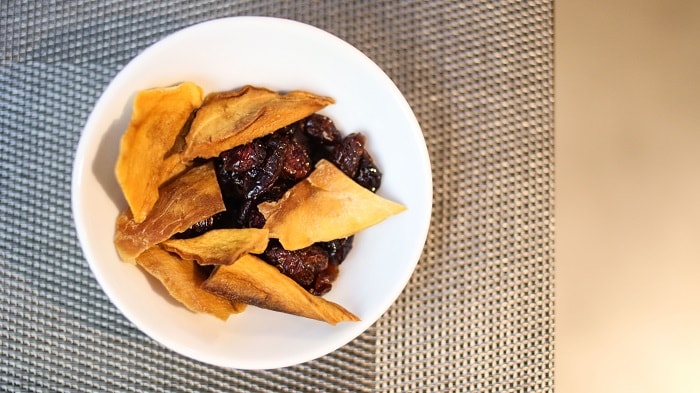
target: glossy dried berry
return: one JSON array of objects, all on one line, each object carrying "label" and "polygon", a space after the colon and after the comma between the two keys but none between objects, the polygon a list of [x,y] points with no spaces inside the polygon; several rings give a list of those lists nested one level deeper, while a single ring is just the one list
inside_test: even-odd
[{"label": "glossy dried berry", "polygon": [[363,135],[358,133],[354,133],[345,137],[332,151],[331,160],[335,165],[349,177],[354,178],[357,172],[361,158],[364,153],[364,147],[365,139]]},{"label": "glossy dried berry", "polygon": [[365,151],[360,160],[357,172],[354,179],[360,185],[373,192],[376,192],[379,188],[381,184],[382,174],[373,161],[373,160],[367,151]]},{"label": "glossy dried berry", "polygon": [[[257,208],[256,200],[245,200],[240,203],[234,208],[236,225],[242,228],[260,228],[263,226],[251,225],[251,223],[258,224],[257,215],[261,215]],[[264,225],[264,216],[262,224]]]},{"label": "glossy dried berry", "polygon": [[264,253],[263,258],[269,263],[277,267],[281,272],[294,280],[300,285],[308,289],[316,279],[316,275],[328,267],[328,253],[321,247],[313,245],[303,249],[291,251],[284,249],[281,245],[273,244]]},{"label": "glossy dried berry", "polygon": [[262,164],[266,157],[266,149],[261,140],[256,140],[250,143],[232,148],[232,149],[223,152],[218,156],[222,167],[225,171],[232,172],[244,172]]},{"label": "glossy dried berry", "polygon": [[319,243],[328,253],[329,259],[329,263],[337,265],[341,263],[345,259],[352,248],[354,239],[354,235],[346,238],[331,240],[333,241]]},{"label": "glossy dried berry", "polygon": [[283,174],[290,179],[299,180],[304,178],[309,175],[312,169],[312,165],[310,157],[304,146],[299,142],[293,139],[289,144],[283,162]]},{"label": "glossy dried berry", "polygon": [[334,145],[340,142],[342,138],[341,134],[337,129],[332,121],[327,117],[317,114],[313,114],[305,119],[304,125],[304,129],[307,135],[315,141],[325,145]]},{"label": "glossy dried berry", "polygon": [[326,269],[325,269],[318,274],[315,280],[313,286],[309,290],[310,293],[317,296],[321,296],[329,292],[332,287],[332,283],[334,282],[338,275],[339,271],[338,266],[333,264],[329,264]]},{"label": "glossy dried berry", "polygon": [[282,172],[285,157],[290,144],[285,140],[278,140],[272,145],[265,161],[253,178],[253,182],[252,186],[246,189],[245,198],[251,200],[255,199],[262,194],[271,188],[280,176]]},{"label": "glossy dried berry", "polygon": [[242,197],[243,193],[245,177],[245,173],[240,173],[225,171],[223,167],[217,166],[217,178],[222,195],[225,200]]}]

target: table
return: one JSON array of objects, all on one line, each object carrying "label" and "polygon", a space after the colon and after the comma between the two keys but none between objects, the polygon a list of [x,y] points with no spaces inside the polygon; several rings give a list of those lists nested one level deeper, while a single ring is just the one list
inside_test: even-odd
[{"label": "table", "polygon": [[[447,1],[318,2],[238,1],[71,1],[61,2],[0,1],[1,62],[0,67],[0,335],[0,386],[2,391],[354,391],[359,392],[440,391],[553,391],[554,340],[553,11],[552,1],[461,2]],[[403,92],[422,126],[431,159],[434,183],[434,204],[430,233],[418,267],[400,298],[373,327],[340,350],[304,365],[265,371],[241,371],[208,366],[177,355],[145,336],[120,314],[102,292],[83,257],[75,234],[70,207],[70,168],[81,131],[94,104],[111,79],[132,58],[155,41],[181,28],[214,18],[240,15],[264,15],[293,19],[319,27],[351,43],[380,65]]]}]

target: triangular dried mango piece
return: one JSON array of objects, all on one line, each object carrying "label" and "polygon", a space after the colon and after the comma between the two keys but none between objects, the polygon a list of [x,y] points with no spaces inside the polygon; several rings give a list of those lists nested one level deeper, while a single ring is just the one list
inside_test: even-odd
[{"label": "triangular dried mango piece", "polygon": [[170,239],[160,244],[163,248],[179,255],[182,259],[194,260],[201,265],[229,265],[245,254],[250,253],[259,254],[265,251],[269,238],[269,233],[268,229],[244,228],[242,229],[222,229],[212,230],[194,238],[186,239]]},{"label": "triangular dried mango piece", "polygon": [[222,320],[226,320],[231,314],[242,312],[247,305],[241,303],[235,303],[206,291],[201,288],[201,284],[207,279],[208,275],[193,261],[182,260],[176,255],[167,252],[156,245],[137,256],[136,262],[162,283],[173,298],[177,300],[193,312],[210,314]]},{"label": "triangular dried mango piece", "polygon": [[311,294],[291,279],[283,274],[275,267],[252,255],[248,254],[242,257],[232,264],[219,266],[202,285],[203,289],[234,302],[244,303],[263,308],[323,321],[333,325],[343,321],[359,321],[358,317],[337,304]]},{"label": "triangular dried mango piece", "polygon": [[212,163],[209,163],[192,168],[163,186],[160,190],[160,196],[144,221],[140,223],[134,221],[131,213],[128,209],[118,216],[114,243],[123,261],[132,262],[142,252],[155,245],[168,239],[175,234],[185,230],[194,224],[224,210],[225,207]]},{"label": "triangular dried mango piece", "polygon": [[403,205],[384,199],[359,185],[328,161],[322,159],[310,175],[290,189],[279,201],[265,202],[258,205],[258,209],[266,218],[265,228],[270,229],[270,238],[277,238],[286,250],[294,250],[306,247],[316,242],[329,241],[350,236],[406,209]]},{"label": "triangular dried mango piece", "polygon": [[238,90],[208,95],[203,104],[198,110],[186,139],[186,148],[183,156],[185,160],[192,160],[196,158],[209,158],[218,156],[221,152],[249,142],[256,138],[263,136],[306,117],[332,103],[333,99],[301,91],[292,91],[283,95],[264,88],[246,86]]},{"label": "triangular dried mango piece", "polygon": [[120,150],[115,170],[117,179],[130,208],[135,222],[142,222],[158,199],[158,188],[171,177],[184,169],[178,148],[179,139],[186,130],[194,110],[202,104],[203,90],[192,82],[186,82],[176,86],[145,90],[138,93],[134,100],[132,116],[128,127],[121,139]]}]

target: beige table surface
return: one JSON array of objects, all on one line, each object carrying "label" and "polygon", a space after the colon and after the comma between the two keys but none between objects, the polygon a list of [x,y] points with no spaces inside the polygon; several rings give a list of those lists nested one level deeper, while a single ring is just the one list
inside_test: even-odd
[{"label": "beige table surface", "polygon": [[560,392],[700,392],[700,185],[700,1],[623,0],[605,1],[564,0],[555,4],[556,250],[556,390]]}]

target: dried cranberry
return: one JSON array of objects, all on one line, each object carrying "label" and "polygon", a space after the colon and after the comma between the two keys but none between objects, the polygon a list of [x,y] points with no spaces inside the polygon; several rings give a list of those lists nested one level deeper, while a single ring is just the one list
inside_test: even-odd
[{"label": "dried cranberry", "polygon": [[354,237],[355,236],[351,236],[346,238],[336,239],[328,242],[318,243],[321,246],[328,252],[329,258],[329,263],[338,265],[344,260],[352,248]]},{"label": "dried cranberry", "polygon": [[286,177],[297,180],[305,178],[312,170],[311,160],[304,146],[298,140],[292,140],[289,144],[283,163],[283,172]]},{"label": "dried cranberry", "polygon": [[304,127],[305,133],[318,142],[325,145],[334,145],[341,141],[342,137],[332,121],[328,118],[322,115],[317,114],[313,114],[305,119]]},{"label": "dried cranberry", "polygon": [[263,214],[256,208],[250,211],[245,224],[245,227],[254,228],[263,228],[266,222],[266,220]]},{"label": "dried cranberry", "polygon": [[260,167],[260,171],[254,176],[254,182],[251,188],[247,188],[245,195],[246,199],[255,199],[260,195],[272,187],[282,173],[284,161],[289,145],[288,141],[282,139],[275,142],[271,147],[264,164]]},{"label": "dried cranberry", "polygon": [[258,227],[256,226],[251,226],[250,224],[252,216],[259,212],[257,208],[255,200],[244,200],[240,202],[234,210],[236,213],[236,222],[237,226],[242,228],[251,227]]},{"label": "dried cranberry", "polygon": [[283,178],[279,178],[267,191],[258,198],[258,202],[272,201],[276,201],[280,199],[285,193],[287,191],[294,186],[297,182],[292,180]]},{"label": "dried cranberry", "polygon": [[367,151],[365,151],[360,160],[358,169],[354,179],[358,184],[375,193],[379,188],[381,184],[382,174],[374,163],[373,160]]},{"label": "dried cranberry", "polygon": [[232,149],[222,152],[219,156],[223,169],[229,172],[245,172],[263,163],[266,157],[266,149],[261,140],[256,140],[250,143],[232,148]]},{"label": "dried cranberry", "polygon": [[349,177],[354,178],[359,166],[360,161],[364,152],[364,147],[365,139],[363,135],[358,133],[354,133],[345,137],[332,151],[331,160],[335,165]]},{"label": "dried cranberry", "polygon": [[230,172],[226,171],[221,167],[217,167],[217,178],[222,195],[226,201],[226,199],[233,199],[242,197],[244,188],[244,183],[246,175],[243,173]]},{"label": "dried cranberry", "polygon": [[321,247],[314,245],[298,250],[291,251],[285,249],[280,245],[272,243],[265,252],[263,256],[270,263],[278,268],[281,272],[294,280],[300,285],[306,288],[310,287],[316,279],[317,274],[327,268],[328,264],[328,253]]},{"label": "dried cranberry", "polygon": [[310,293],[317,296],[321,296],[329,292],[332,287],[332,283],[334,282],[338,275],[339,271],[338,266],[333,264],[329,264],[326,269],[325,269],[318,274],[315,280],[313,286],[309,290]]}]

